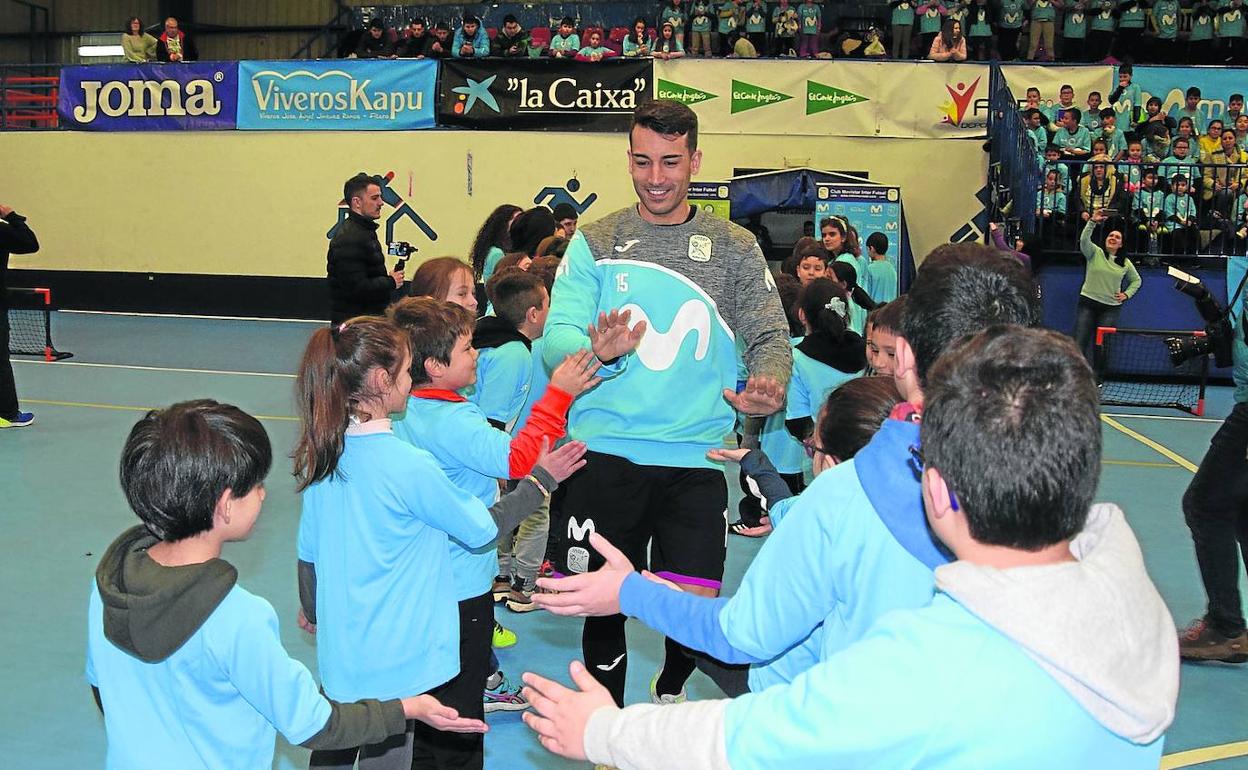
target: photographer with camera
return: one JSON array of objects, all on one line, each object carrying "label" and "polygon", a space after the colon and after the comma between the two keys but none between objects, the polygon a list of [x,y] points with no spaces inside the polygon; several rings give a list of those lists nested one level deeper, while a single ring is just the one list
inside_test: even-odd
[{"label": "photographer with camera", "polygon": [[377,232],[382,205],[381,185],[378,179],[360,172],[344,183],[344,199],[350,211],[329,244],[327,266],[331,305],[330,322],[336,325],[356,315],[382,315],[396,290],[404,284],[405,253],[392,272],[386,270],[385,257]]},{"label": "photographer with camera", "polygon": [[1238,587],[1241,554],[1248,565],[1248,344],[1244,327],[1248,301],[1242,280],[1230,304],[1238,321],[1231,327],[1230,314],[1222,309],[1200,282],[1185,284],[1180,276],[1179,290],[1196,298],[1198,309],[1207,323],[1205,345],[1190,345],[1191,351],[1176,349],[1175,341],[1168,340],[1172,360],[1179,361],[1197,355],[1213,354],[1218,365],[1234,364],[1235,402],[1231,412],[1212,439],[1210,446],[1182,499],[1183,514],[1192,534],[1197,560],[1208,601],[1207,611],[1180,634],[1180,656],[1186,659],[1232,663],[1248,663],[1248,636]]}]

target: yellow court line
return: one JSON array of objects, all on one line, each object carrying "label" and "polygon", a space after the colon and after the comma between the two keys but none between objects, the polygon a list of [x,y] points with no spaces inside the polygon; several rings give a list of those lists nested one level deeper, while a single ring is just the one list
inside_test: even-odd
[{"label": "yellow court line", "polygon": [[1195,473],[1198,469],[1195,464],[1161,444],[1123,425],[1114,419],[1102,414],[1101,419],[1104,423],[1150,448],[1191,472]]},{"label": "yellow court line", "polygon": [[1180,468],[1184,467],[1174,463],[1143,461],[1138,461],[1103,459],[1102,463],[1106,465],[1151,468]]},{"label": "yellow court line", "polygon": [[1171,770],[1231,758],[1248,756],[1248,741],[1240,741],[1174,753],[1163,757],[1159,770]]},{"label": "yellow court line", "polygon": [[[107,410],[145,412],[153,410],[157,407],[108,404],[98,403],[32,399],[23,397],[21,403],[67,407],[103,409]],[[298,421],[296,417],[286,416],[252,415],[260,420],[283,421]]]}]

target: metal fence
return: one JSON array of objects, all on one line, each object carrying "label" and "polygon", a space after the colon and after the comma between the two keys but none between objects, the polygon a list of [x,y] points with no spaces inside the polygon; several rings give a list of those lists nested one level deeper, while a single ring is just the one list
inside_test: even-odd
[{"label": "metal fence", "polygon": [[59,65],[0,65],[0,130],[41,129],[56,129],[59,125],[57,110],[59,91]]},{"label": "metal fence", "polygon": [[999,63],[993,62],[990,66],[989,81],[989,112],[988,127],[990,164],[989,168],[990,218],[994,221],[1010,220],[1013,228],[1026,232],[1034,232],[1038,226],[1035,209],[1031,204],[1040,185],[1040,167],[1032,140],[1028,134],[1018,111],[1018,101],[1009,88]]}]

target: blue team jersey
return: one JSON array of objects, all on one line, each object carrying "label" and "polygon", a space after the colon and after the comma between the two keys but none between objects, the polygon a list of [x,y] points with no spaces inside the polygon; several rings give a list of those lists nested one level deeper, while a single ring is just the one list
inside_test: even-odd
[{"label": "blue team jersey", "polygon": [[407,696],[425,691],[454,677],[459,671],[458,599],[451,573],[449,536],[471,548],[489,547],[497,537],[497,528],[484,504],[453,485],[429,453],[408,444],[389,431],[347,436],[336,474],[311,485],[304,492],[297,547],[299,560],[314,563],[317,572],[318,666],[326,693],[338,701]]},{"label": "blue team jersey", "polygon": [[898,278],[896,269],[887,258],[880,260],[873,260],[867,265],[866,274],[866,282],[863,287],[875,302],[882,303],[893,301],[898,296]]},{"label": "blue team jersey", "polygon": [[[803,445],[791,435],[785,425],[787,415],[783,411],[767,416],[760,438],[760,447],[778,472],[785,474],[795,474],[803,472],[807,459]],[[790,378],[788,398],[792,399],[794,385],[796,378]],[[796,346],[803,338],[797,337],[790,340],[791,345]]]},{"label": "blue team jersey", "polygon": [[515,422],[529,394],[533,364],[530,348],[520,341],[514,340],[497,347],[480,349],[477,364],[477,380],[475,384],[466,388],[464,394],[479,407],[486,418],[509,426]]},{"label": "blue team jersey", "polygon": [[100,690],[108,742],[106,765],[110,770],[164,769],[194,770],[224,768],[266,770],[272,766],[276,731],[280,730],[291,744],[303,743],[324,729],[332,709],[306,667],[288,656],[280,641],[276,613],[268,602],[235,585],[198,630],[170,656],[157,663],[146,662],[114,645],[105,637],[102,600],[93,582],[89,601],[86,679]]}]

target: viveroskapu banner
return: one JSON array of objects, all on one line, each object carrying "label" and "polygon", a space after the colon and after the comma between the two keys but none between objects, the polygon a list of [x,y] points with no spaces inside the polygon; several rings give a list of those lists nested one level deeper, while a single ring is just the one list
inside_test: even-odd
[{"label": "viveroskapu banner", "polygon": [[430,128],[435,125],[434,102],[438,63],[433,60],[367,60],[350,59],[329,61],[245,61],[239,63],[238,128],[253,130],[404,130]]},{"label": "viveroskapu banner", "polygon": [[238,84],[238,62],[195,62],[183,64],[132,64],[65,67],[61,69],[58,104],[61,125],[67,128],[98,131],[150,131],[231,129],[235,127]]},{"label": "viveroskapu banner", "polygon": [[501,130],[543,130],[628,131],[634,110],[638,105],[651,99],[653,69],[649,60],[611,60],[596,62],[581,62],[549,59],[477,60],[447,59],[442,61],[438,117],[439,125]]}]

